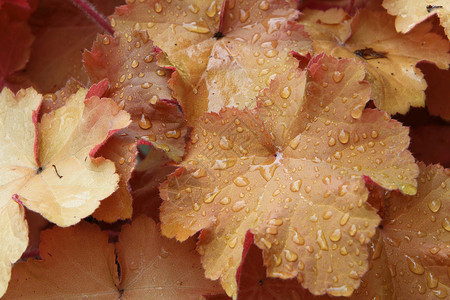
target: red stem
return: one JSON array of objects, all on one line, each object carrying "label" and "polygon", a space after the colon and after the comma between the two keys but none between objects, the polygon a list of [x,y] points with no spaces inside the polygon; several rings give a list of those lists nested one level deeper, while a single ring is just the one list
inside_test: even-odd
[{"label": "red stem", "polygon": [[107,19],[99,12],[97,11],[93,5],[89,1],[85,0],[70,0],[71,2],[81,10],[94,21],[108,32],[108,33],[112,35],[114,31]]}]

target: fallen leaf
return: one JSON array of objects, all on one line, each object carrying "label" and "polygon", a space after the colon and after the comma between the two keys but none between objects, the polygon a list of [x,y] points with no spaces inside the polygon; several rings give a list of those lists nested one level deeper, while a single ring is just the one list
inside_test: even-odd
[{"label": "fallen leaf", "polygon": [[248,230],[254,233],[256,245],[264,251],[264,259],[270,277],[295,278],[314,294],[349,295],[359,286],[359,280],[367,269],[367,250],[365,246],[373,235],[380,218],[365,202],[368,194],[362,176],[367,176],[380,185],[390,189],[400,189],[407,194],[415,194],[417,167],[412,156],[406,149],[409,143],[408,130],[382,112],[363,108],[369,99],[370,87],[364,80],[365,73],[363,65],[347,59],[339,60],[322,55],[312,59],[308,69],[309,78],[305,86],[306,74],[296,70],[288,70],[272,82],[259,101],[259,107],[255,110],[224,109],[218,114],[205,114],[194,127],[186,156],[179,167],[160,188],[163,203],[161,209],[162,232],[166,236],[182,241],[202,230],[198,247],[207,278],[219,279],[228,295],[237,297],[236,273],[241,261],[244,238]]},{"label": "fallen leaf", "polygon": [[395,23],[395,27],[398,32],[406,33],[412,30],[417,25],[433,15],[437,15],[440,19],[440,23],[445,30],[447,37],[450,38],[450,8],[446,0],[429,1],[425,0],[384,0],[382,5],[391,15],[396,16]]},{"label": "fallen leaf", "polygon": [[221,293],[220,285],[204,278],[199,257],[194,248],[195,244],[193,239],[183,245],[160,236],[159,230],[154,221],[147,217],[141,216],[134,220],[131,225],[124,225],[117,244],[108,243],[108,233],[100,230],[96,225],[84,222],[68,228],[54,228],[43,232],[40,249],[42,260],[30,260],[16,264],[13,269],[12,279],[8,290],[3,299],[26,299],[38,296],[48,299],[75,298],[87,297],[101,299],[198,299],[203,295]]},{"label": "fallen leaf", "polygon": [[435,64],[442,69],[447,69],[450,62],[449,43],[436,33],[431,32],[432,26],[431,22],[424,22],[407,34],[400,34],[395,31],[394,24],[394,18],[383,11],[372,9],[363,9],[351,19],[343,17],[341,22],[326,23],[335,14],[335,10],[330,10],[324,13],[311,10],[304,10],[300,21],[311,36],[315,53],[325,52],[337,57],[344,57],[353,58],[366,63],[367,74],[366,79],[372,86],[372,93],[371,97],[377,107],[392,114],[399,113],[405,114],[411,106],[417,107],[425,105],[425,90],[427,85],[420,70],[414,66],[419,62],[425,60]]},{"label": "fallen leaf", "polygon": [[220,1],[176,1],[169,3],[157,1],[137,2],[118,8],[111,22],[116,31],[129,32],[133,27],[145,30],[154,42],[162,51],[161,64],[175,69],[172,85],[175,97],[180,101],[188,121],[193,121],[205,111],[218,112],[222,106],[255,107],[257,93],[267,86],[275,75],[281,73],[286,67],[291,68],[298,66],[298,61],[289,53],[292,51],[306,53],[310,48],[310,42],[301,26],[292,21],[297,18],[296,1],[270,1],[265,0],[256,2],[241,2],[231,1],[224,4]]}]

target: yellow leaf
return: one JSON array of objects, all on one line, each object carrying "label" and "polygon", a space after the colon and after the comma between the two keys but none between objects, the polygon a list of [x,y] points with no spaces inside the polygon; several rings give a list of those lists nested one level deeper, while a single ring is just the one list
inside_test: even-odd
[{"label": "yellow leaf", "polygon": [[431,1],[427,0],[384,0],[383,5],[387,10],[389,14],[396,16],[395,25],[398,32],[406,33],[413,29],[418,24],[431,16],[436,14],[440,19],[441,24],[445,31],[448,38],[450,38],[450,8],[446,0]]},{"label": "yellow leaf", "polygon": [[396,33],[394,26],[394,18],[383,11],[363,9],[351,19],[347,16],[342,18],[342,22],[338,23],[330,16],[334,14],[336,10],[329,10],[324,13],[319,13],[313,10],[305,10],[300,20],[314,41],[313,45],[315,53],[319,53],[323,51],[336,57],[342,57],[353,58],[366,63],[367,74],[366,79],[372,86],[372,93],[371,97],[377,107],[392,114],[408,112],[410,106],[416,107],[425,105],[425,90],[427,85],[420,70],[415,67],[418,62],[425,60],[433,63],[442,69],[447,69],[450,63],[449,44],[440,35],[430,32],[432,26],[431,22],[424,22],[407,34]]}]

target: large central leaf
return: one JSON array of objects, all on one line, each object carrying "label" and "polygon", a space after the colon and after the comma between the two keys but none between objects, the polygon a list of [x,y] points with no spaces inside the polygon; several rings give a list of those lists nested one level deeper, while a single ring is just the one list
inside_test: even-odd
[{"label": "large central leaf", "polygon": [[244,240],[248,229],[254,234],[256,243],[263,251],[268,273],[272,277],[291,278],[297,276],[298,280],[315,294],[350,295],[367,269],[367,254],[366,245],[375,232],[379,219],[375,212],[365,203],[368,195],[362,176],[367,176],[385,188],[400,189],[407,194],[414,194],[418,169],[411,154],[406,149],[409,143],[408,130],[382,112],[363,109],[370,95],[369,85],[362,81],[365,75],[363,65],[350,60],[338,60],[322,55],[313,60],[308,69],[310,78],[305,87],[306,75],[294,69],[287,71],[272,82],[269,88],[260,99],[257,110],[224,109],[218,114],[204,114],[193,131],[187,155],[179,168],[161,188],[161,196],[165,201],[161,208],[162,232],[167,236],[183,240],[205,228],[200,237],[199,250],[202,255],[207,278],[220,279],[228,294],[236,297],[236,272],[241,262]]}]

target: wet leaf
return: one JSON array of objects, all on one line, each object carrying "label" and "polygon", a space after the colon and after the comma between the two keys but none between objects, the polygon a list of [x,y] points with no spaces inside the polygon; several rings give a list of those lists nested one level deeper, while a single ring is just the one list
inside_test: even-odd
[{"label": "wet leaf", "polygon": [[[394,18],[383,11],[372,9],[363,9],[351,19],[347,16],[342,16],[340,23],[335,20],[336,10],[330,10],[324,13],[306,9],[300,21],[311,36],[314,42],[313,46],[316,53],[324,51],[336,57],[344,57],[353,58],[366,63],[367,74],[366,79],[372,86],[372,97],[377,107],[392,114],[399,113],[405,114],[411,106],[425,106],[425,90],[427,85],[420,70],[415,67],[418,62],[425,60],[433,63],[442,69],[447,69],[450,62],[449,45],[440,35],[430,32],[433,25],[429,22],[424,22],[407,34],[396,33],[394,26]],[[341,10],[339,15],[343,15]]]},{"label": "wet leaf", "polygon": [[310,42],[301,26],[293,22],[298,15],[295,1],[273,1],[264,0],[253,2],[230,1],[225,6],[219,1],[174,1],[169,3],[161,1],[134,2],[117,10],[111,21],[117,31],[129,32],[133,28],[145,30],[154,42],[163,52],[161,59],[163,65],[175,68],[172,85],[175,97],[180,101],[189,121],[193,121],[205,111],[218,112],[222,106],[255,107],[257,93],[267,86],[272,78],[286,69],[298,66],[297,60],[290,55],[290,51],[305,53],[310,49]]},{"label": "wet leaf", "polygon": [[420,0],[383,0],[383,7],[387,9],[388,13],[396,17],[395,22],[395,27],[398,32],[406,33],[413,29],[417,25],[433,15],[437,15],[440,19],[441,26],[445,29],[447,37],[450,38],[450,8],[447,1],[443,0],[434,1]]},{"label": "wet leaf", "polygon": [[382,223],[382,228],[369,246],[371,254],[370,269],[365,276],[361,288],[355,293],[356,299],[371,299],[377,296],[383,299],[401,298],[406,295],[419,299],[446,299],[450,292],[450,280],[448,276],[448,271],[450,252],[450,242],[449,238],[450,224],[449,220],[450,210],[449,202],[450,196],[449,188],[450,184],[449,170],[436,165],[425,166],[423,163],[419,164],[421,172],[418,181],[418,192],[416,196],[405,196],[393,191],[385,196],[386,210],[386,215]]},{"label": "wet leaf", "polygon": [[171,93],[167,83],[172,71],[158,67],[156,63],[156,56],[159,52],[154,47],[152,42],[145,31],[134,31],[133,33],[127,34],[116,33],[114,38],[107,35],[98,36],[91,51],[84,53],[83,57],[85,66],[92,81],[98,82],[106,78],[110,81],[110,89],[106,95],[111,98],[122,108],[130,113],[133,122],[122,134],[129,136],[130,142],[142,139],[160,149],[164,150],[170,158],[179,161],[184,154],[185,138],[187,131],[186,123],[182,114],[175,104],[162,100],[171,100]]},{"label": "wet leaf", "polygon": [[363,65],[350,60],[339,60],[322,55],[313,59],[308,68],[309,77],[303,97],[299,98],[305,88],[306,76],[297,70],[287,71],[265,91],[256,110],[223,109],[219,114],[205,114],[194,127],[187,153],[178,170],[172,174],[159,190],[164,201],[161,210],[162,231],[164,235],[183,241],[198,231],[202,231],[197,249],[202,255],[207,278],[215,279],[219,278],[228,295],[237,297],[236,271],[241,261],[244,238],[249,229],[254,235],[257,246],[264,250],[264,259],[269,277],[296,278],[314,294],[349,295],[359,286],[359,280],[367,269],[367,256],[366,245],[375,232],[379,219],[375,212],[365,203],[368,195],[362,176],[368,176],[377,183],[390,189],[400,189],[407,194],[415,194],[417,170],[413,157],[406,149],[409,143],[408,130],[382,112],[363,108],[369,99],[370,87],[363,79],[365,75]]},{"label": "wet leaf", "polygon": [[99,201],[110,195],[117,187],[118,177],[112,162],[103,158],[91,158],[91,154],[114,132],[128,125],[130,115],[119,110],[114,102],[106,98],[91,97],[85,101],[87,90],[81,89],[69,98],[64,106],[50,113],[43,115],[41,121],[37,123],[37,111],[43,97],[31,88],[19,91],[16,96],[9,89],[4,89],[1,94],[2,121],[2,140],[0,151],[2,158],[1,176],[2,180],[2,205],[10,202],[12,197],[32,210],[38,212],[51,221],[61,226],[68,226],[76,223],[82,218],[91,214],[99,204]]},{"label": "wet leaf", "polygon": [[139,217],[130,225],[123,226],[117,244],[108,243],[108,232],[103,232],[95,225],[83,222],[73,227],[63,229],[57,227],[43,232],[40,249],[42,260],[31,260],[15,264],[9,289],[3,299],[33,298],[37,295],[47,298],[56,299],[73,297],[78,298],[86,297],[100,299],[198,299],[201,295],[221,293],[220,285],[203,277],[199,257],[194,248],[194,239],[182,245],[162,237],[154,221],[147,217]]}]

